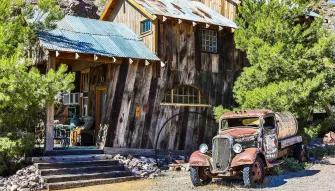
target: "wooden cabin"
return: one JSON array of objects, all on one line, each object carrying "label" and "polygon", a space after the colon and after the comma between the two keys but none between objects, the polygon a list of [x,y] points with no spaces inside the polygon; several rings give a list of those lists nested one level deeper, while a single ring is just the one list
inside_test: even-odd
[{"label": "wooden cabin", "polygon": [[69,65],[69,70],[76,73],[75,88],[72,92],[62,94],[63,106],[49,105],[48,110],[48,120],[46,134],[46,150],[52,150],[54,141],[54,120],[58,120],[63,124],[71,124],[76,115],[85,122],[76,126],[85,128],[92,125],[94,144],[100,147],[129,148],[154,148],[191,151],[197,148],[199,144],[204,143],[211,144],[212,137],[217,133],[218,127],[213,115],[213,107],[219,105],[230,106],[234,105],[232,93],[233,83],[247,62],[234,45],[233,34],[236,24],[229,18],[233,18],[234,14],[222,14],[223,6],[229,4],[220,4],[220,10],[213,1],[165,0],[109,0],[101,17],[103,21],[67,16],[59,22],[56,29],[49,31],[44,31],[39,34],[40,47],[47,56],[44,65],[48,70],[57,68],[61,63]]},{"label": "wooden cabin", "polygon": [[[221,6],[219,10],[216,5],[224,1],[154,0],[109,0],[100,20],[110,21],[124,24],[136,33],[148,48],[158,56],[162,62],[158,65],[150,65],[151,69],[146,71],[141,68],[137,68],[119,71],[123,74],[116,81],[119,86],[115,92],[108,92],[108,99],[104,121],[108,128],[105,146],[110,147],[150,148],[158,147],[162,149],[183,150],[194,150],[202,143],[210,144],[213,136],[217,133],[218,125],[213,118],[213,107],[219,105],[231,106],[233,102],[232,90],[233,84],[246,62],[245,57],[240,55],[234,46],[233,37],[233,31],[237,27],[235,23],[223,15],[220,10],[226,10]],[[235,14],[231,13],[229,17],[233,18]]]}]

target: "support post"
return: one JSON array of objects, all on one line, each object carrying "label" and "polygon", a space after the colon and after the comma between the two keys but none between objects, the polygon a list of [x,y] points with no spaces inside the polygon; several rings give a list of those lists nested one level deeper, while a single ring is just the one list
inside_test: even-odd
[{"label": "support post", "polygon": [[[52,151],[54,147],[54,103],[52,102],[47,105],[47,117],[45,127],[45,141],[44,150],[47,151]],[[52,70],[50,69],[55,69],[56,61],[54,55],[49,54],[48,58],[47,67],[47,71]]]}]

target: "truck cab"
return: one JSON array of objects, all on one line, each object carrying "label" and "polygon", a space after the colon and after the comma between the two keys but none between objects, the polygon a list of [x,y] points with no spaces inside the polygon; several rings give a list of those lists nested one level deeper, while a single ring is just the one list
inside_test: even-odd
[{"label": "truck cab", "polygon": [[300,161],[304,160],[304,149],[302,143],[302,137],[296,135],[298,130],[297,122],[294,116],[288,112],[282,113],[274,112],[270,110],[248,110],[250,111],[228,112],[223,114],[219,121],[219,129],[218,133],[212,140],[212,149],[209,151],[207,144],[201,144],[198,151],[195,151],[190,158],[190,167],[191,179],[194,186],[198,186],[210,183],[212,178],[216,178],[228,176],[243,176],[244,186],[252,187],[263,182],[265,175],[265,168],[270,168],[280,163],[282,158],[289,155],[293,155]]}]

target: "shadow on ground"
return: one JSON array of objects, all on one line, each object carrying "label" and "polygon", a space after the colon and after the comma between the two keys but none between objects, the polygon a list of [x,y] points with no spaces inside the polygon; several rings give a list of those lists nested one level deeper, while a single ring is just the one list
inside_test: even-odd
[{"label": "shadow on ground", "polygon": [[[320,170],[301,170],[303,171],[293,172],[288,172],[284,174],[280,175],[272,176],[266,176],[264,184],[258,187],[259,188],[274,188],[279,187],[285,184],[286,184],[288,179],[299,178],[305,177],[312,176],[320,172]],[[219,186],[224,186],[233,188],[236,187],[243,187],[243,180],[240,178],[226,178],[222,179],[217,179],[213,180],[212,184],[216,184]]]}]

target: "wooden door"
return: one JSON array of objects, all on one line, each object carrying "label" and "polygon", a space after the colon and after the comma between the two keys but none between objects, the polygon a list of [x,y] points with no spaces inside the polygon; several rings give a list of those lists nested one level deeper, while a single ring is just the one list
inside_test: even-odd
[{"label": "wooden door", "polygon": [[95,114],[96,114],[95,118],[95,122],[96,132],[99,132],[99,128],[102,121],[106,106],[107,92],[107,88],[105,87],[97,87],[96,90],[96,110]]}]

